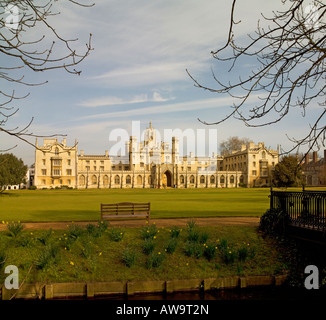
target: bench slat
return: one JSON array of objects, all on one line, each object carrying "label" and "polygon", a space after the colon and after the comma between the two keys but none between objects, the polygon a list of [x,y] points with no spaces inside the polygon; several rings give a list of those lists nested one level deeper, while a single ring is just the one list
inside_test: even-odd
[{"label": "bench slat", "polygon": [[123,203],[101,204],[101,215],[102,219],[121,218],[144,217],[146,217],[148,221],[150,218],[150,203],[139,203],[125,202],[121,202]]}]

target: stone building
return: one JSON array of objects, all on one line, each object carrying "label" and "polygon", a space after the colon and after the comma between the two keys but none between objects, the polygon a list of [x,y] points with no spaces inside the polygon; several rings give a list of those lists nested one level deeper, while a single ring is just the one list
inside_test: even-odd
[{"label": "stone building", "polygon": [[230,155],[223,157],[213,153],[211,157],[199,157],[191,153],[187,156],[180,156],[179,141],[177,137],[172,137],[172,146],[167,142],[157,143],[156,131],[150,124],[144,133],[144,141],[139,143],[133,135],[126,144],[126,156],[110,156],[107,150],[103,155],[88,155],[82,149],[78,155],[77,140],[74,146],[66,146],[66,139],[59,143],[57,139],[44,139],[43,146],[37,146],[35,153],[35,170],[34,185],[38,188],[52,188],[66,186],[76,188],[181,188],[229,188],[243,186],[251,187],[269,185],[273,168],[278,162],[278,152],[265,147],[263,143],[243,145],[239,151],[233,151]]},{"label": "stone building", "polygon": [[325,186],[326,184],[326,150],[324,150],[324,158],[318,159],[318,156],[316,150],[312,155],[312,159],[310,159],[309,154],[306,155],[302,166],[303,174],[303,181],[306,186]]}]

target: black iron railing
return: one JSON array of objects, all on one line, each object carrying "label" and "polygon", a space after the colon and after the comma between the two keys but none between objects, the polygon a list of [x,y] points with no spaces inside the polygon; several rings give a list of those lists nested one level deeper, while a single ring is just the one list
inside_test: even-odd
[{"label": "black iron railing", "polygon": [[289,220],[289,224],[305,228],[310,228],[322,231],[326,231],[326,191],[294,191],[275,191],[271,190],[270,201],[270,209],[276,209],[278,208],[288,215]]}]

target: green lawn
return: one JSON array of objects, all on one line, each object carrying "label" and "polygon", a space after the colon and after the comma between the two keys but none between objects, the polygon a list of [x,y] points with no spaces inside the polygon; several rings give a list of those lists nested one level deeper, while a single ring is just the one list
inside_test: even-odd
[{"label": "green lawn", "polygon": [[100,203],[111,203],[128,201],[133,202],[151,202],[151,218],[165,218],[231,216],[260,216],[269,208],[269,189],[243,189],[238,189],[169,189],[165,190],[159,189],[129,189],[59,190],[19,190],[0,193],[0,221],[57,221],[94,221],[100,219]]}]

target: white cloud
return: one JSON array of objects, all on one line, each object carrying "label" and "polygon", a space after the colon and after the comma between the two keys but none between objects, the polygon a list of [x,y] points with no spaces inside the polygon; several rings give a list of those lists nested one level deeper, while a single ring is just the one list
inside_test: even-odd
[{"label": "white cloud", "polygon": [[126,98],[121,98],[113,96],[109,96],[87,100],[78,104],[79,106],[88,107],[98,107],[102,106],[121,105],[135,104],[139,103],[156,102],[163,102],[168,101],[175,98],[163,98],[161,94],[159,92],[155,91],[154,91],[151,98],[148,94],[143,94],[132,96],[134,97]]},{"label": "white cloud", "polygon": [[[77,121],[84,120],[111,118],[122,118],[131,117],[135,116],[140,117],[143,115],[150,115],[159,114],[180,112],[185,111],[198,110],[214,108],[219,107],[231,106],[233,102],[234,98],[228,97],[222,98],[216,98],[191,101],[182,102],[170,104],[166,104],[155,106],[145,107],[122,111],[117,111],[85,116],[75,120]],[[252,103],[257,100],[258,100],[258,96],[251,96],[247,102]]]}]

